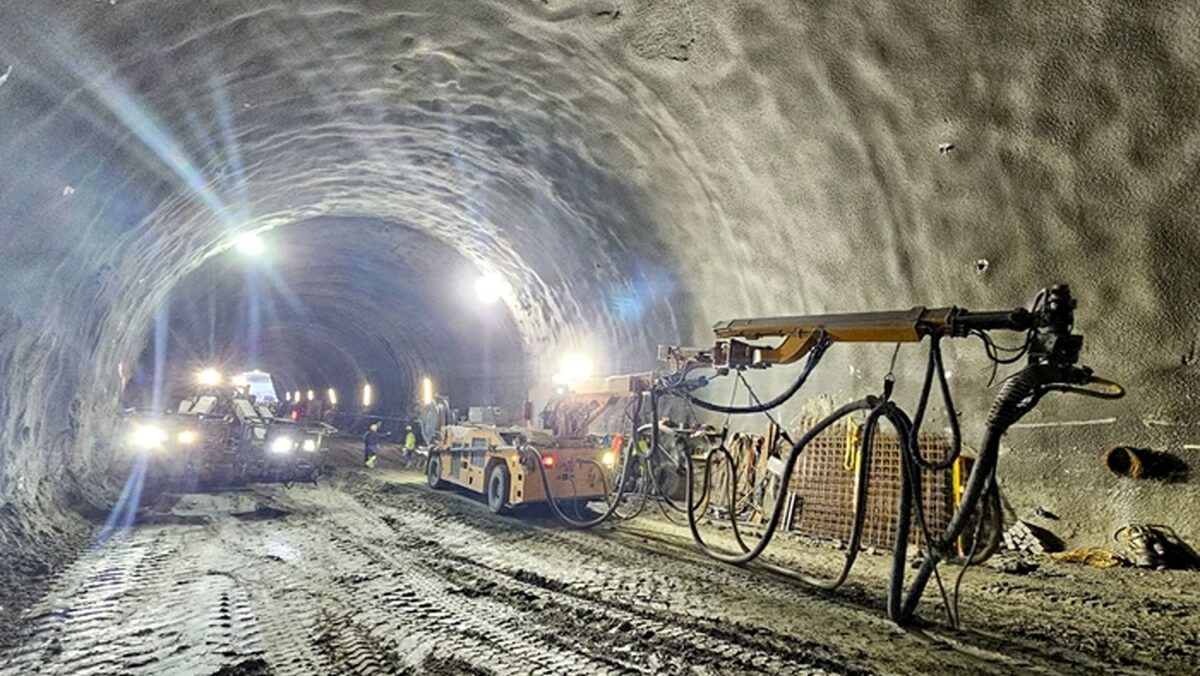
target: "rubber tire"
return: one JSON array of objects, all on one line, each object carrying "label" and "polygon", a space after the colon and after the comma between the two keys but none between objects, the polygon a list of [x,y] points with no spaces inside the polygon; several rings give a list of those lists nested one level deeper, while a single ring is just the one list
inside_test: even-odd
[{"label": "rubber tire", "polygon": [[486,495],[489,509],[494,513],[499,514],[505,512],[509,493],[510,481],[510,474],[506,464],[501,462],[493,465],[488,473],[486,486],[487,488]]},{"label": "rubber tire", "polygon": [[427,480],[428,486],[432,489],[437,490],[442,488],[444,484],[440,477],[441,454],[437,453],[430,453],[427,463]]}]

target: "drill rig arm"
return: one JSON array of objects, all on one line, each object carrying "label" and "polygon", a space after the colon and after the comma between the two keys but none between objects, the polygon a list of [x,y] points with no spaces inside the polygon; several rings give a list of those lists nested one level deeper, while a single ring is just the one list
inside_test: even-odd
[{"label": "drill rig arm", "polygon": [[[728,320],[716,324],[713,329],[717,342],[712,349],[660,347],[660,359],[677,362],[690,361],[722,368],[763,367],[775,364],[791,364],[804,357],[823,339],[829,342],[886,343],[918,342],[926,336],[965,336],[974,331],[1002,330],[1025,331],[1042,324],[1040,316],[1023,308],[1007,311],[974,312],[956,307],[930,309],[919,306],[907,310],[792,316]],[[773,345],[745,342],[772,338],[781,339]]]}]

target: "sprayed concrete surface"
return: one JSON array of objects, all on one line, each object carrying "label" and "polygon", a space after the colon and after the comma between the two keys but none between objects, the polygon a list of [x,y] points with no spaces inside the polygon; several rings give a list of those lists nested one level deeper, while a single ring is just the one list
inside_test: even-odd
[{"label": "sprayed concrete surface", "polygon": [[[1044,506],[1070,519],[1081,543],[1098,542],[1125,522],[1168,519],[1190,541],[1200,537],[1196,482],[1123,484],[1097,470],[1099,453],[1114,442],[1158,447],[1197,464],[1197,232],[1200,59],[1195,2],[957,2],[413,1],[390,3],[329,0],[176,2],[118,1],[0,5],[0,266],[0,412],[0,496],[19,515],[58,512],[74,492],[103,506],[113,449],[105,444],[122,391],[145,369],[155,327],[186,339],[176,361],[245,354],[249,328],[205,308],[239,304],[205,281],[237,233],[258,229],[277,236],[279,276],[259,283],[274,308],[258,324],[262,356],[283,379],[300,386],[386,373],[382,397],[405,397],[418,370],[452,371],[479,358],[481,329],[449,290],[469,285],[457,271],[500,274],[514,290],[490,325],[505,327],[502,354],[534,357],[512,368],[539,383],[550,376],[560,347],[593,351],[600,371],[645,368],[659,343],[700,341],[713,321],[748,315],[956,304],[987,308],[1023,305],[1042,285],[1070,281],[1080,298],[1086,362],[1130,387],[1130,398],[1105,407],[1061,397],[1037,413],[1040,423],[1113,418],[1110,424],[1015,433],[1000,478],[1021,510]],[[877,387],[887,355],[837,350],[813,389],[844,401]],[[986,370],[976,345],[951,355],[965,413],[982,415]],[[905,351],[902,375],[923,360]]]},{"label": "sprayed concrete surface", "polygon": [[[819,594],[775,573],[725,566],[695,552],[682,526],[653,515],[600,531],[566,532],[540,512],[519,518],[494,516],[473,496],[428,490],[417,471],[350,469],[316,486],[258,486],[239,492],[166,496],[142,511],[146,523],[88,550],[51,583],[48,593],[6,634],[0,674],[166,673],[187,674],[427,673],[432,674],[679,674],[1190,673],[1200,656],[1200,599],[1192,574],[1096,570],[1059,564],[1017,577],[986,568],[970,571],[963,586],[964,630],[952,631],[936,622],[905,632],[885,620],[882,598],[887,558],[867,555],[844,590]],[[772,548],[774,563],[828,575],[838,563],[839,552],[791,543]],[[930,601],[921,610],[926,617],[939,617]]]},{"label": "sprayed concrete surface", "polygon": [[[203,360],[260,361],[288,387],[354,388],[374,378],[381,402],[401,407],[424,371],[457,390],[458,406],[548,380],[563,350],[595,354],[598,373],[650,367],[656,344],[701,342],[714,321],[742,316],[952,304],[991,309],[1025,304],[1040,286],[1069,281],[1079,297],[1085,363],[1129,387],[1130,397],[1109,405],[1056,396],[1007,439],[999,478],[1017,517],[1046,510],[1059,515],[1058,534],[1073,545],[1100,545],[1125,523],[1166,522],[1194,545],[1200,540],[1200,481],[1131,481],[1106,474],[1098,458],[1113,443],[1155,447],[1193,468],[1200,462],[1198,347],[1200,212],[1200,13],[1194,0],[1132,3],[1123,0],[899,2],[746,0],[275,0],[0,2],[0,513],[0,587],[21,589],[52,576],[88,538],[86,519],[107,512],[124,479],[119,447],[111,443],[116,411],[132,390],[151,391],[164,359],[178,373]],[[843,402],[878,388],[889,352],[838,348],[813,379],[811,391]],[[960,405],[975,433],[990,394],[978,344],[948,349]],[[263,232],[276,254],[256,278],[228,256],[236,234]],[[482,273],[504,278],[512,291],[489,315],[458,292]],[[910,403],[921,355],[904,350],[897,394]]]}]

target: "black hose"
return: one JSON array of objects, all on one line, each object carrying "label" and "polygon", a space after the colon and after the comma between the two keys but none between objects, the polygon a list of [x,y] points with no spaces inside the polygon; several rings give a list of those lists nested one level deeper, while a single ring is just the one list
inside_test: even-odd
[{"label": "black hose", "polygon": [[[857,411],[875,409],[879,402],[875,397],[869,397],[843,406],[819,422],[797,441],[789,452],[781,477],[781,492],[785,490],[800,453],[814,438],[836,422]],[[706,546],[699,532],[694,510],[688,509],[688,522],[693,537],[705,553],[718,560],[739,565],[747,563],[758,557],[765,549],[773,537],[780,522],[785,501],[777,500],[762,537],[757,544],[748,551],[738,555],[731,555],[716,551]],[[694,505],[694,471],[689,464],[688,469],[687,498],[687,505]],[[657,408],[656,395],[652,393],[651,402],[652,411]]]},{"label": "black hose", "polygon": [[778,407],[793,397],[805,383],[812,372],[831,343],[824,332],[820,332],[814,345],[809,353],[805,366],[797,378],[789,388],[779,395],[766,402],[750,406],[727,406],[703,400],[696,397],[689,392],[681,390],[682,395],[691,403],[703,409],[713,412],[732,415],[764,413]]},{"label": "black hose", "polygon": [[710,480],[712,468],[712,462],[715,455],[722,452],[725,457],[728,467],[727,475],[730,479],[729,483],[730,492],[728,509],[729,513],[729,519],[733,535],[740,549],[744,552],[749,551],[749,547],[745,544],[738,527],[736,509],[737,494],[736,489],[736,467],[732,455],[723,444],[709,451],[706,458],[704,480],[704,494],[707,495],[712,488]]},{"label": "black hose", "polygon": [[[929,360],[922,389],[912,421],[910,444],[915,451],[913,458],[920,467],[929,470],[943,470],[949,468],[960,456],[962,447],[959,421],[947,380],[941,353],[940,336],[934,335],[931,339]],[[937,375],[951,432],[951,451],[942,461],[928,461],[920,454],[919,436],[931,391],[933,377]]]},{"label": "black hose", "polygon": [[957,541],[982,498],[990,491],[997,463],[1001,438],[1008,428],[1032,408],[1043,393],[1042,384],[1048,381],[1041,367],[1030,366],[1017,373],[1005,382],[989,414],[982,448],[972,470],[958,508],[916,573],[905,595],[904,582],[909,531],[911,526],[909,505],[914,498],[912,474],[917,470],[908,463],[902,463],[902,471],[909,476],[901,482],[900,509],[895,533],[893,566],[889,583],[888,614],[893,621],[902,625],[911,621],[924,589],[946,551]]},{"label": "black hose", "polygon": [[[603,513],[592,519],[584,520],[577,520],[567,516],[557,504],[557,500],[553,494],[543,461],[543,457],[540,451],[535,446],[526,445],[523,450],[534,456],[535,464],[539,471],[547,501],[555,515],[559,520],[570,528],[577,529],[585,529],[599,525],[610,519],[617,511],[628,485],[627,478],[628,468],[634,463],[628,462],[622,463],[621,476],[616,479],[616,495],[609,503],[607,508]],[[642,403],[642,395],[638,393],[632,418],[633,435],[631,435],[631,456],[632,449],[636,444],[636,438]]]}]

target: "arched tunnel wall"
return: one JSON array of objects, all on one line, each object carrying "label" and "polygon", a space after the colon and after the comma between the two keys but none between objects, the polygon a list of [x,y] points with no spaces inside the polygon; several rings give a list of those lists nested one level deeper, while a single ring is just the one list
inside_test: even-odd
[{"label": "arched tunnel wall", "polygon": [[[66,493],[103,503],[110,433],[122,383],[117,366],[136,362],[161,311],[188,275],[224,255],[239,232],[278,234],[318,218],[357,218],[406,228],[443,245],[481,272],[502,275],[514,291],[506,299],[532,381],[547,377],[562,349],[587,348],[605,372],[648,367],[654,343],[703,340],[712,321],[737,316],[951,304],[1005,308],[1026,303],[1041,285],[1070,281],[1078,293],[1086,363],[1131,388],[1127,400],[1103,407],[1065,399],[1046,403],[1034,421],[1113,421],[1013,432],[1002,461],[1001,480],[1017,513],[1040,505],[1065,517],[1071,538],[1096,540],[1123,522],[1171,518],[1185,538],[1200,538],[1196,484],[1131,483],[1100,473],[1099,454],[1109,443],[1143,444],[1170,451],[1194,466],[1197,318],[1197,103],[1200,86],[1197,9],[1188,2],[711,2],[613,0],[577,2],[174,2],[123,0],[117,3],[6,3],[0,10],[0,369],[5,387],[0,403],[0,485],[6,533],[28,534],[30,519],[63,506]],[[887,354],[837,349],[815,388],[840,400],[876,387]],[[960,345],[950,355],[962,407],[969,413],[985,409],[987,369],[976,346]],[[350,266],[355,247],[329,246],[330,264]],[[910,383],[921,360],[906,350],[901,376]]]}]

